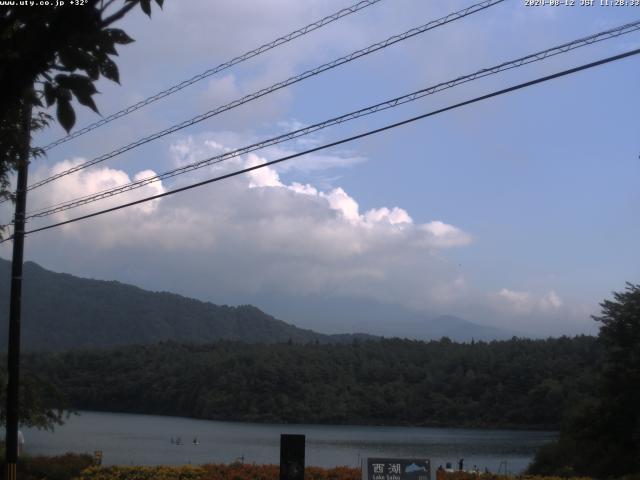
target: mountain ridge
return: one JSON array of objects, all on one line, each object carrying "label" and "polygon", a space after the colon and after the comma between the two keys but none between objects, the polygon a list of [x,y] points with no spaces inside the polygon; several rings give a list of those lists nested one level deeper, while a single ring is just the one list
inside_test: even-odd
[{"label": "mountain ridge", "polygon": [[[339,343],[375,337],[364,334],[338,335],[332,336],[297,327],[275,318],[252,305],[228,306],[205,302],[169,292],[154,292],[120,282],[80,278],[69,274],[52,272],[33,262],[24,262],[22,344],[25,350],[54,350],[104,348],[139,344],[152,344],[167,340],[198,343],[220,340],[235,340],[251,343],[304,342]],[[10,270],[10,262],[0,259],[0,311],[4,312],[0,335],[1,346],[6,345]]]},{"label": "mountain ridge", "polygon": [[[248,343],[275,343],[291,341],[297,343],[348,343],[358,340],[378,339],[383,336],[423,339],[435,339],[446,336],[459,341],[471,341],[474,337],[468,332],[486,332],[485,336],[476,334],[475,340],[488,340],[511,337],[507,333],[451,316],[443,316],[431,319],[418,316],[408,322],[406,332],[421,331],[425,334],[404,334],[397,326],[402,324],[399,310],[390,309],[389,314],[394,317],[388,330],[369,333],[320,333],[310,328],[303,328],[279,319],[252,305],[247,304],[238,306],[218,305],[165,291],[151,291],[114,280],[95,280],[47,270],[33,261],[24,263],[22,342],[23,350],[51,350],[107,348],[141,344],[153,344],[164,341],[204,343],[220,340],[230,340]],[[5,348],[7,341],[7,326],[10,271],[10,262],[0,258],[0,311],[4,312],[0,325],[0,348]],[[325,306],[324,310],[328,317],[332,316],[331,309]]]}]

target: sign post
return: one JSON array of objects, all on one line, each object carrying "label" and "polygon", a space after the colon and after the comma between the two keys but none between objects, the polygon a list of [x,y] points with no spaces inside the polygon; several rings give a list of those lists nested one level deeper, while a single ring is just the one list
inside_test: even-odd
[{"label": "sign post", "polygon": [[429,459],[387,458],[367,458],[366,478],[363,474],[363,480],[431,480],[431,467]]},{"label": "sign post", "polygon": [[282,434],[280,446],[280,471],[279,480],[304,480],[305,462],[305,435]]}]

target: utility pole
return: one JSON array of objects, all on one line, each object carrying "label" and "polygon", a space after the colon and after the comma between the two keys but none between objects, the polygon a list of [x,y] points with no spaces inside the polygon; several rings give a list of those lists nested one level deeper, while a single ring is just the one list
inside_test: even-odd
[{"label": "utility pole", "polygon": [[28,169],[30,153],[31,100],[34,89],[28,89],[22,99],[19,114],[19,126],[23,140],[17,167],[17,179],[12,258],[8,347],[8,375],[6,417],[6,465],[5,480],[16,480],[17,476],[16,470],[18,455],[19,395],[21,303],[25,221]]}]

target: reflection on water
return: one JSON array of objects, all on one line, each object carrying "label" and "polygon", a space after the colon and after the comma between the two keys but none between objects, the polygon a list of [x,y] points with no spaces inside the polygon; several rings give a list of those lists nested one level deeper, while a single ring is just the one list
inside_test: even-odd
[{"label": "reflection on water", "polygon": [[[228,463],[242,458],[249,463],[279,463],[279,437],[281,433],[306,434],[306,465],[328,466],[344,465],[357,466],[365,457],[430,457],[434,469],[448,461],[456,465],[459,458],[464,458],[466,469],[476,465],[496,472],[505,460],[508,471],[519,474],[531,460],[536,449],[554,438],[554,433],[504,430],[484,430],[402,427],[301,425],[285,425],[220,422],[175,417],[89,412],[80,412],[80,416],[73,416],[53,433],[25,429],[26,450],[32,454],[61,454],[67,452],[90,452],[102,450],[104,464],[198,464],[214,462]],[[179,438],[183,444],[171,443]]]}]

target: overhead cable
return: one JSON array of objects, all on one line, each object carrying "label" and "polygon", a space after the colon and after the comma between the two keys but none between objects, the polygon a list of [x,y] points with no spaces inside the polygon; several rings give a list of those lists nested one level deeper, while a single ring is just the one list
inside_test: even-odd
[{"label": "overhead cable", "polygon": [[[436,110],[379,128],[283,157],[257,165],[239,170],[206,180],[168,191],[141,199],[63,221],[30,230],[24,234],[30,234],[58,227],[105,214],[147,202],[216,182],[299,157],[311,153],[339,145],[376,134],[455,109],[538,84],[626,58],[640,53],[640,49],[636,49],[627,52],[609,57],[519,84]],[[0,243],[7,241],[13,237],[9,237]]]},{"label": "overhead cable", "polygon": [[189,119],[126,145],[51,176],[29,186],[29,190],[40,187],[60,178],[109,159],[150,142],[198,123],[219,114],[306,79],[354,60],[431,30],[503,2],[505,0],[486,0],[429,22],[421,26],[413,28],[401,34],[395,35],[384,40],[309,70],[233,101],[229,103]]},{"label": "overhead cable", "polygon": [[147,98],[99,120],[40,148],[46,151],[87,133],[115,120],[125,116],[154,102],[177,92],[195,83],[279,46],[300,37],[351,14],[377,3],[382,0],[364,0],[359,2],[294,31],[236,57],[157,93]]},{"label": "overhead cable", "polygon": [[487,68],[401,96],[305,127],[259,142],[188,164],[163,173],[134,181],[129,183],[32,211],[27,214],[27,219],[44,217],[104,199],[166,179],[221,162],[258,150],[303,136],[331,126],[339,124],[401,105],[474,80],[535,62],[585,46],[633,32],[640,29],[640,19],[638,21],[626,24],[541,51]]}]

